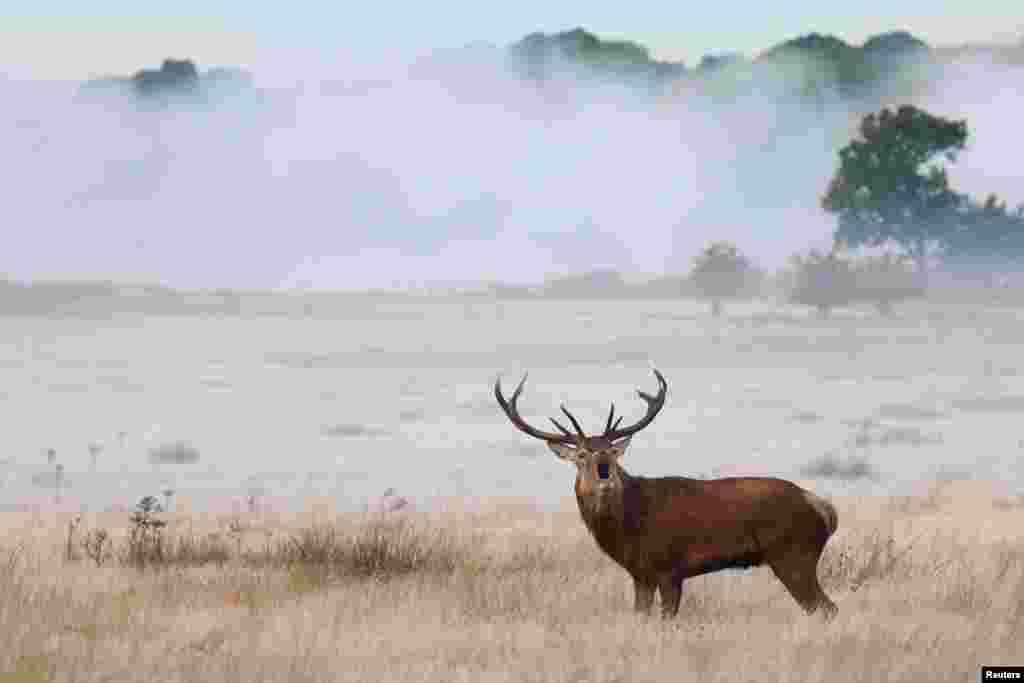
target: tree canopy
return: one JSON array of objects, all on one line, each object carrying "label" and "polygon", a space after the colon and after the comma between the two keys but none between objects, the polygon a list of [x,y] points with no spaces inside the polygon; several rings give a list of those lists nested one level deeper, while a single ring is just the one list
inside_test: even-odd
[{"label": "tree canopy", "polygon": [[859,128],[859,136],[839,151],[840,164],[821,203],[825,210],[838,216],[838,225],[835,235],[837,242],[853,247],[872,246],[894,243],[913,257],[919,269],[923,271],[929,250],[942,244],[943,239],[953,230],[957,210],[964,205],[965,198],[950,187],[946,170],[938,162],[943,158],[953,162],[966,143],[968,134],[966,121],[947,120],[907,104],[894,112],[887,108],[878,113],[864,116]]}]

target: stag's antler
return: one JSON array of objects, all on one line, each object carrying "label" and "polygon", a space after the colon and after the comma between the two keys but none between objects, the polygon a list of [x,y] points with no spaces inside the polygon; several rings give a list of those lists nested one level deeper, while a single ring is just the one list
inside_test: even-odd
[{"label": "stag's antler", "polygon": [[[563,443],[581,443],[588,438],[583,431],[577,419],[561,404],[560,409],[568,418],[576,431],[575,435],[553,418],[549,418],[561,434],[542,431],[529,425],[518,413],[516,404],[528,376],[527,372],[507,402],[502,394],[500,386],[500,376],[495,382],[495,397],[506,415],[517,428],[531,436],[550,442]],[[664,406],[667,393],[667,382],[657,369],[652,369],[659,383],[659,392],[655,397],[638,390],[638,394],[647,404],[647,414],[636,424],[621,429],[617,428],[623,418],[619,416],[616,420],[614,402],[611,407],[602,437],[610,442],[632,435],[649,425]]]},{"label": "stag's antler", "polygon": [[494,389],[495,397],[505,414],[516,427],[530,436],[550,442],[559,443],[577,443],[579,439],[585,438],[578,422],[563,405],[561,410],[569,417],[579,436],[575,436],[553,418],[549,418],[562,434],[559,434],[543,431],[529,425],[519,414],[516,404],[529,373],[525,373],[522,379],[507,402],[502,394],[500,384],[500,377],[497,378]]},{"label": "stag's antler", "polygon": [[639,397],[647,403],[647,411],[645,416],[633,425],[619,429],[618,425],[622,419],[622,415],[612,424],[614,414],[614,405],[613,403],[608,418],[605,431],[602,436],[609,441],[615,441],[636,433],[650,424],[664,406],[667,394],[667,383],[664,377],[656,368],[652,368],[659,384],[659,390],[657,396],[652,396],[640,390],[636,390]]}]

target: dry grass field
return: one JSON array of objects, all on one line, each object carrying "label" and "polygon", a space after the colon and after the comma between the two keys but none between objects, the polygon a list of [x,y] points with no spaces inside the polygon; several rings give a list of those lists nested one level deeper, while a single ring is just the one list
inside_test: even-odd
[{"label": "dry grass field", "polygon": [[[525,498],[452,499],[436,509],[385,516],[334,512],[320,505],[304,513],[213,515],[164,514],[163,545],[133,559],[128,553],[129,516],[123,513],[85,513],[72,531],[71,560],[67,558],[70,514],[3,513],[0,524],[0,683],[119,681],[545,681],[974,681],[982,665],[1024,663],[1024,500],[983,482],[948,481],[928,484],[915,496],[834,497],[841,523],[820,564],[824,586],[841,608],[833,623],[804,615],[768,569],[720,573],[688,581],[680,617],[669,622],[633,615],[629,576],[601,554],[585,531],[572,500],[544,510]],[[111,557],[86,552],[81,543],[98,529],[109,530]]]}]

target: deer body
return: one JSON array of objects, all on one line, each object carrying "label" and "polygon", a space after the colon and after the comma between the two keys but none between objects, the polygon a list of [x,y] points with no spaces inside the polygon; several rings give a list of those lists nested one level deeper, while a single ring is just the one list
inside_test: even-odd
[{"label": "deer body", "polygon": [[[812,578],[823,546],[835,530],[835,512],[828,503],[788,481],[771,478],[731,478],[706,481],[679,477],[647,478],[624,474],[621,500],[598,506],[577,477],[577,501],[583,521],[601,550],[633,576],[638,592],[638,608],[649,610],[655,589],[661,590],[663,612],[676,614],[684,579],[725,569],[741,569],[769,564],[800,604],[809,611],[820,606],[832,612],[835,607]],[[807,579],[800,580],[800,566],[808,569]]]},{"label": "deer body", "polygon": [[575,491],[581,517],[601,550],[633,576],[637,611],[650,611],[655,593],[660,591],[663,616],[672,616],[678,612],[683,580],[692,577],[729,568],[744,568],[768,565],[803,609],[809,613],[821,608],[829,618],[837,609],[817,582],[817,564],[825,544],[837,528],[837,514],[831,503],[788,481],[769,477],[737,477],[709,480],[674,477],[649,478],[631,475],[618,464],[632,435],[651,422],[663,404],[667,387],[661,374],[654,370],[662,389],[656,398],[639,392],[648,405],[648,415],[634,426],[619,430],[612,408],[604,434],[587,438],[573,416],[563,409],[578,431],[575,436],[553,419],[561,434],[543,432],[529,426],[518,416],[515,405],[523,383],[506,403],[496,383],[495,391],[499,403],[516,426],[535,437],[543,438],[555,455],[577,465]]}]

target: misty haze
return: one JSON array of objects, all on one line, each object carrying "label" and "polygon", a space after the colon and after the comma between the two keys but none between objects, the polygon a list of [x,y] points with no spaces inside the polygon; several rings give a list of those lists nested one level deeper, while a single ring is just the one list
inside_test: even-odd
[{"label": "misty haze", "polygon": [[[818,206],[841,146],[848,141],[860,116],[884,105],[912,103],[941,116],[970,121],[970,146],[950,170],[955,186],[971,194],[993,193],[1020,203],[1019,172],[1005,145],[1015,139],[1021,68],[990,56],[944,56],[940,66],[902,65],[897,80],[845,95],[811,57],[793,57],[666,76],[658,72],[637,84],[612,75],[593,76],[567,60],[547,62],[541,83],[522,78],[502,48],[484,46],[437,52],[412,63],[374,67],[345,63],[283,80],[281,64],[261,84],[261,74],[198,66],[206,93],[204,105],[173,93],[159,106],[143,104],[115,88],[56,82],[0,81],[5,108],[1,128],[6,186],[4,271],[13,279],[99,279],[162,284],[178,288],[353,289],[463,284],[481,281],[537,283],[546,278],[608,267],[639,278],[686,270],[693,254],[712,238],[736,241],[764,267],[777,268],[797,249],[829,246],[832,222]],[[813,97],[796,97],[807,78],[816,88]]]}]

